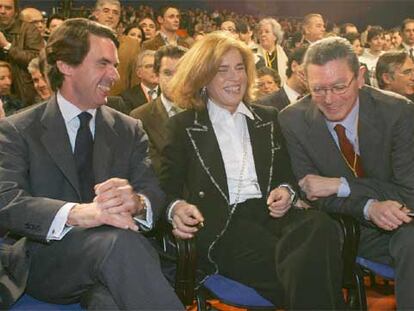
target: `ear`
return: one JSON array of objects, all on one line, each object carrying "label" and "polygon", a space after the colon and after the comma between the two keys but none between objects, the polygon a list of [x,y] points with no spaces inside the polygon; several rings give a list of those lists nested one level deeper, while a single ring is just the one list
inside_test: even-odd
[{"label": "ear", "polygon": [[291,64],[291,70],[292,72],[296,72],[297,71],[299,66],[300,66],[297,61],[293,60]]},{"label": "ear", "polygon": [[391,74],[389,73],[383,73],[382,75],[382,79],[385,84],[389,84],[391,83],[393,79]]},{"label": "ear", "polygon": [[65,76],[71,76],[73,72],[73,67],[62,61],[58,60],[56,63],[57,67],[61,73]]},{"label": "ear", "polygon": [[158,24],[161,25],[162,24],[164,19],[162,18],[164,17],[158,16],[157,19]]},{"label": "ear", "polygon": [[365,78],[366,70],[367,70],[365,66],[361,66],[360,65],[357,79],[358,85],[358,87],[361,88],[364,86],[365,82]]}]

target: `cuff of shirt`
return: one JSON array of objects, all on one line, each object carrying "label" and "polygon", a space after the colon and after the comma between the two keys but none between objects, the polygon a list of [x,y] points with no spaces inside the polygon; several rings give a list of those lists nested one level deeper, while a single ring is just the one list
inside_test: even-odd
[{"label": "cuff of shirt", "polygon": [[347,178],[341,177],[340,178],[340,185],[338,189],[337,197],[343,197],[341,198],[349,197],[350,193],[351,193],[350,189],[349,184],[346,179]]},{"label": "cuff of shirt", "polygon": [[286,188],[288,191],[290,195],[292,205],[293,204],[295,204],[297,200],[297,195],[293,188],[288,184],[281,184],[277,187],[280,188]]},{"label": "cuff of shirt", "polygon": [[134,217],[134,220],[138,222],[139,226],[143,231],[147,231],[151,229],[152,229],[153,223],[153,213],[149,199],[144,195],[142,194],[138,194],[144,198],[146,207],[146,212],[145,219],[137,218],[139,217]]},{"label": "cuff of shirt", "polygon": [[170,223],[172,223],[172,213],[174,208],[176,204],[183,201],[184,200],[177,200],[173,202],[167,207],[166,215],[167,217],[167,221]]},{"label": "cuff of shirt", "polygon": [[372,203],[377,202],[377,200],[373,199],[368,199],[366,203],[363,210],[364,218],[369,221],[370,221],[369,212],[368,214],[369,208],[370,208]]},{"label": "cuff of shirt", "polygon": [[47,237],[46,237],[48,241],[53,240],[61,240],[72,228],[72,226],[67,226],[66,224],[69,213],[71,210],[77,203],[65,203],[59,210],[55,216],[54,220],[53,220],[48,232]]}]

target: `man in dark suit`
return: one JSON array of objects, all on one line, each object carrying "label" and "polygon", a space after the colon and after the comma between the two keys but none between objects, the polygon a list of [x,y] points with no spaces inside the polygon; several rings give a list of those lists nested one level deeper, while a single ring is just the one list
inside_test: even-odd
[{"label": "man in dark suit", "polygon": [[122,97],[126,105],[125,113],[128,114],[134,109],[144,104],[153,100],[158,97],[159,93],[158,82],[158,78],[154,70],[154,57],[155,51],[149,50],[144,50],[138,55],[136,65],[136,75],[140,82],[140,83],[128,89],[121,93],[121,97]]},{"label": "man in dark suit", "polygon": [[414,227],[409,214],[414,208],[414,105],[405,98],[391,95],[364,85],[364,67],[361,67],[351,45],[343,38],[332,37],[324,39],[310,47],[305,57],[304,66],[311,95],[282,111],[278,117],[287,142],[293,169],[302,190],[315,205],[324,210],[352,215],[361,222],[361,234],[359,255],[377,261],[393,265],[395,269],[397,308],[402,309],[414,309],[414,301],[412,293],[414,277]]},{"label": "man in dark suit", "polygon": [[166,141],[167,131],[166,125],[169,118],[174,115],[179,111],[171,99],[171,91],[167,84],[175,74],[177,63],[187,50],[177,46],[163,46],[155,53],[154,68],[154,72],[158,77],[161,94],[158,98],[144,105],[133,110],[130,115],[134,118],[141,120],[144,128],[148,136],[150,145],[149,154],[155,171],[158,175],[160,171],[160,159],[161,153]]},{"label": "man in dark suit", "polygon": [[85,19],[70,19],[63,24],[51,35],[46,49],[49,68],[48,76],[55,94],[49,101],[0,122],[0,226],[9,229],[11,233],[23,237],[2,252],[2,264],[16,281],[20,281],[28,273],[26,291],[35,298],[56,303],[71,303],[81,301],[83,306],[92,309],[182,309],[180,302],[161,273],[156,253],[144,236],[137,231],[141,228],[151,227],[159,214],[164,198],[149,164],[146,135],[135,120],[104,106],[111,86],[119,77],[116,67],[118,62],[116,36],[109,28]]},{"label": "man in dark suit", "polygon": [[414,59],[414,19],[411,18],[407,18],[402,22],[401,29],[402,42],[399,48],[400,49],[405,51],[410,57]]},{"label": "man in dark suit", "polygon": [[180,12],[176,7],[169,5],[163,7],[158,11],[157,20],[159,24],[160,28],[159,32],[153,39],[143,42],[142,48],[145,50],[157,50],[161,47],[167,45],[181,46],[189,49],[188,43],[183,39],[179,37],[176,33],[179,28],[180,24]]},{"label": "man in dark suit", "polygon": [[287,68],[286,72],[287,80],[280,90],[275,92],[272,94],[260,99],[259,103],[265,105],[272,106],[278,109],[279,111],[291,104],[295,103],[299,98],[304,96],[307,91],[307,87],[302,66],[303,58],[306,52],[307,47],[299,47],[292,51],[288,58]]}]

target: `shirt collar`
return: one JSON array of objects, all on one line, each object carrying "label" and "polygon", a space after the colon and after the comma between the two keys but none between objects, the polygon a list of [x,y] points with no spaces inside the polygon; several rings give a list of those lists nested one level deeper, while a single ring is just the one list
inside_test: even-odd
[{"label": "shirt collar", "polygon": [[333,122],[326,120],[327,125],[330,130],[330,131],[334,131],[334,127],[338,124],[340,124],[345,127],[346,130],[352,133],[356,133],[357,129],[357,124],[359,112],[359,98],[357,98],[356,103],[350,112],[345,119],[339,122]]},{"label": "shirt collar", "polygon": [[406,51],[409,52],[410,49],[413,48],[414,48],[414,44],[413,46],[410,46],[404,42],[402,42],[402,44]]},{"label": "shirt collar", "polygon": [[172,107],[175,106],[174,103],[166,98],[162,92],[160,96],[161,97],[161,101],[164,107],[167,112],[168,113],[169,113]]},{"label": "shirt collar", "polygon": [[293,89],[286,83],[283,86],[284,89],[287,95],[289,100],[291,103],[295,103],[296,102],[298,98],[301,94],[300,94]]},{"label": "shirt collar", "polygon": [[210,119],[212,123],[216,123],[219,122],[225,118],[226,118],[239,115],[244,115],[246,116],[252,120],[254,120],[254,117],[252,113],[243,102],[240,102],[235,112],[232,114],[226,109],[222,107],[217,104],[211,99],[209,98],[207,103],[207,107]]},{"label": "shirt collar", "polygon": [[[83,111],[63,97],[59,90],[57,93],[57,102],[60,110],[65,121],[65,123],[70,123],[73,119],[77,118],[78,115],[83,112]],[[92,116],[92,120],[94,120],[96,113],[96,109],[88,109],[87,112],[89,112]]]}]

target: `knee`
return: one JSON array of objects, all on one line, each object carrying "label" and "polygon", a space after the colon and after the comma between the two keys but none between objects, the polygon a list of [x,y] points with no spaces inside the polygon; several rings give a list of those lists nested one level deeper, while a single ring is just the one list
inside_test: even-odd
[{"label": "knee", "polygon": [[390,241],[390,251],[391,255],[395,258],[399,258],[404,255],[412,256],[410,258],[414,259],[414,225],[410,224],[406,224],[399,228],[393,235]]}]

